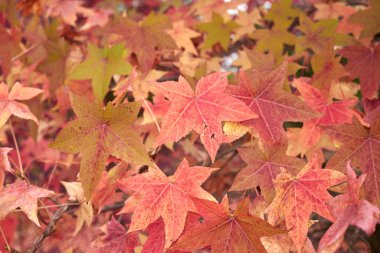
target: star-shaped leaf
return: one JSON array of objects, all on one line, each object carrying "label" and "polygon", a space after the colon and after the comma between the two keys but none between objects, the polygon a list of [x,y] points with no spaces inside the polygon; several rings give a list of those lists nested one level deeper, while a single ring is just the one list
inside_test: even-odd
[{"label": "star-shaped leaf", "polygon": [[330,169],[334,169],[344,171],[346,163],[351,160],[353,166],[358,166],[367,176],[364,186],[368,200],[377,205],[380,206],[380,129],[380,119],[378,118],[372,122],[370,128],[364,126],[354,117],[351,125],[344,125],[330,128],[325,130],[343,144],[334,155],[329,160],[326,167]]},{"label": "star-shaped leaf", "polygon": [[138,164],[145,164],[153,166],[151,161],[139,136],[132,128],[131,126],[140,108],[140,103],[131,103],[115,106],[110,103],[104,108],[101,103],[91,102],[72,94],[72,106],[78,118],[70,122],[59,134],[51,146],[52,147],[68,153],[81,153],[82,157],[81,159],[80,176],[86,199],[89,200],[100,178],[105,166],[108,156],[111,155],[124,160]]},{"label": "star-shaped leaf", "polygon": [[229,85],[227,92],[233,96],[245,102],[249,107],[253,113],[258,114],[259,118],[241,122],[245,125],[252,127],[259,135],[264,142],[269,144],[273,144],[279,141],[286,134],[282,125],[284,121],[303,121],[317,116],[314,111],[298,98],[282,89],[287,73],[287,63],[285,62],[277,68],[269,73],[261,73],[254,69],[246,73],[239,71],[239,86]]},{"label": "star-shaped leaf", "polygon": [[375,97],[380,86],[380,71],[377,70],[380,65],[380,43],[373,48],[369,48],[363,45],[358,45],[350,46],[343,48],[340,52],[343,57],[347,58],[348,62],[345,66],[348,72],[350,72],[353,78],[359,77],[360,81],[361,91],[364,96],[371,99]]},{"label": "star-shaped leaf", "polygon": [[18,100],[28,100],[42,93],[43,91],[36,88],[24,87],[17,81],[12,87],[8,94],[8,86],[4,83],[0,83],[0,128],[4,125],[10,116],[14,115],[20,118],[32,120],[37,123],[39,123],[37,119],[31,112],[27,106],[17,101]]},{"label": "star-shaped leaf", "polygon": [[197,166],[193,167],[189,167],[187,160],[185,158],[177,169],[176,173],[172,177],[168,177],[162,172],[158,170],[149,171],[149,172],[125,179],[120,181],[120,186],[123,191],[132,190],[144,194],[143,198],[138,204],[132,216],[131,224],[128,232],[131,232],[147,228],[149,224],[154,223],[160,216],[163,220],[165,225],[166,242],[165,244],[167,248],[178,238],[184,229],[186,217],[189,211],[196,212],[196,208],[194,202],[194,198],[205,199],[211,201],[216,201],[213,196],[199,186],[210,176],[210,175],[216,168],[203,167]]},{"label": "star-shaped leaf", "polygon": [[40,226],[37,215],[37,199],[46,197],[50,196],[54,194],[54,192],[41,188],[32,185],[28,185],[25,181],[20,181],[9,185],[0,191],[0,220],[4,219],[8,214],[19,208],[26,214],[28,218],[32,221],[38,226]]},{"label": "star-shaped leaf", "polygon": [[107,223],[106,228],[105,235],[99,238],[92,242],[91,246],[90,253],[115,252],[120,253],[135,253],[134,249],[140,244],[139,238],[137,233],[129,233],[127,234],[125,229],[123,225],[122,225],[112,216],[111,220]]},{"label": "star-shaped leaf", "polygon": [[357,178],[356,174],[349,163],[347,165],[348,186],[348,190],[347,192],[332,199],[328,203],[332,214],[336,219],[332,226],[326,231],[319,244],[319,251],[320,251],[339,240],[344,234],[349,226],[350,225],[354,225],[360,228],[369,235],[370,235],[374,232],[380,216],[380,210],[365,199],[360,199],[359,195],[360,189],[365,179],[366,175],[364,174]]},{"label": "star-shaped leaf", "polygon": [[156,85],[171,102],[170,108],[163,121],[160,133],[156,141],[156,145],[161,145],[168,141],[177,141],[181,138],[189,133],[189,131],[194,130],[200,134],[202,142],[213,160],[214,160],[218,149],[223,140],[223,133],[221,123],[223,121],[241,121],[255,118],[256,114],[250,111],[244,103],[224,93],[227,83],[226,73],[217,72],[202,78],[198,81],[195,93],[187,82],[181,75],[178,82],[169,81],[162,83]]},{"label": "star-shaped leaf", "polygon": [[191,251],[210,246],[212,253],[222,252],[225,253],[234,253],[238,252],[245,253],[265,253],[267,252],[261,242],[260,237],[280,234],[286,231],[275,229],[267,222],[249,213],[249,199],[242,200],[233,214],[230,213],[226,196],[221,204],[204,201],[198,204],[198,209],[202,217],[196,224],[192,224],[189,229],[186,229],[179,239],[171,248],[173,249]]},{"label": "star-shaped leaf", "polygon": [[73,72],[70,76],[73,79],[92,79],[92,84],[93,90],[95,94],[98,98],[102,100],[106,94],[108,90],[109,84],[113,75],[126,75],[130,73],[132,69],[130,64],[127,62],[126,58],[128,54],[127,51],[122,44],[118,44],[111,47],[100,48],[93,44],[89,43],[88,46],[88,51],[86,59],[75,68]]},{"label": "star-shaped leaf", "polygon": [[198,24],[197,27],[198,30],[207,33],[206,39],[200,48],[206,49],[210,48],[214,45],[218,43],[223,47],[223,49],[227,50],[230,43],[230,35],[236,28],[240,27],[235,21],[231,20],[227,22],[224,21],[222,16],[215,12],[213,12],[212,17],[212,21]]},{"label": "star-shaped leaf", "polygon": [[380,10],[380,2],[377,0],[370,0],[369,3],[369,8],[359,11],[355,13],[349,17],[348,21],[355,24],[359,24],[363,29],[360,35],[361,38],[367,38],[367,37],[371,38],[375,35],[380,32],[380,20],[378,14],[379,16]]},{"label": "star-shaped leaf", "polygon": [[252,147],[238,149],[239,154],[247,165],[246,167],[239,172],[235,178],[234,182],[229,191],[241,191],[251,189],[260,186],[261,191],[266,200],[271,201],[275,194],[274,185],[274,181],[281,170],[281,168],[284,168],[291,173],[295,175],[298,174],[299,170],[304,167],[304,163],[301,159],[294,157],[286,156],[286,151],[287,147],[283,146],[274,148],[266,148],[263,152],[257,144]]},{"label": "star-shaped leaf", "polygon": [[111,24],[109,28],[109,32],[118,34],[123,38],[119,41],[125,41],[127,46],[132,52],[136,54],[139,66],[144,73],[149,72],[153,67],[155,60],[156,50],[171,49],[175,49],[176,45],[172,37],[165,31],[170,28],[170,24],[166,15],[155,15],[153,11],[151,14],[145,17],[141,22],[137,23],[127,18],[120,19],[116,24]]},{"label": "star-shaped leaf", "polygon": [[328,193],[327,189],[342,182],[346,179],[343,173],[333,170],[321,169],[318,160],[315,156],[295,178],[288,173],[282,173],[278,175],[275,181],[276,197],[268,208],[269,212],[269,221],[274,222],[279,221],[281,217],[285,217],[286,228],[290,230],[289,233],[299,252],[304,244],[307,234],[310,215],[314,212],[332,221],[333,219],[325,202],[329,200],[333,197]]}]

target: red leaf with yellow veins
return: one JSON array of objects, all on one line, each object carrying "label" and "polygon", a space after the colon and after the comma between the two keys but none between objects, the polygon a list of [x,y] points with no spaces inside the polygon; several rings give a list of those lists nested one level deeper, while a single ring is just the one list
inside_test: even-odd
[{"label": "red leaf with yellow veins", "polygon": [[255,70],[245,73],[241,71],[239,74],[239,86],[230,85],[227,91],[234,97],[243,101],[248,105],[252,112],[260,116],[256,119],[253,119],[242,122],[243,124],[252,128],[257,132],[262,140],[268,144],[273,144],[277,142],[286,135],[282,125],[284,121],[304,121],[315,117],[318,115],[296,96],[289,93],[282,89],[287,74],[287,63],[284,63],[270,73],[262,73]]},{"label": "red leaf with yellow veins", "polygon": [[144,164],[154,166],[151,161],[139,136],[131,127],[140,109],[140,103],[131,103],[115,106],[110,103],[104,108],[101,104],[94,102],[92,104],[80,97],[72,94],[72,106],[78,118],[70,122],[59,134],[55,140],[50,146],[65,152],[72,153],[81,153],[82,157],[81,159],[80,176],[86,199],[89,200],[100,178],[105,166],[108,156],[112,155],[118,158],[137,164]]},{"label": "red leaf with yellow veins", "polygon": [[8,214],[14,211],[19,208],[26,214],[28,218],[32,221],[38,226],[40,226],[37,215],[37,199],[50,196],[54,194],[52,191],[37,187],[32,185],[28,185],[25,181],[20,181],[9,185],[0,191],[0,220],[4,219]]},{"label": "red leaf with yellow veins", "polygon": [[198,210],[203,217],[196,223],[192,222],[188,229],[187,228],[175,244],[170,248],[174,249],[191,251],[203,248],[207,246],[211,246],[211,253],[217,253],[221,252],[226,253],[263,253],[267,252],[261,242],[260,237],[276,235],[284,233],[285,231],[277,229],[272,226],[267,222],[249,213],[249,199],[242,200],[233,214],[230,213],[227,197],[225,197],[221,204],[203,201],[198,203]]},{"label": "red leaf with yellow veins", "polygon": [[257,144],[252,147],[238,149],[239,154],[247,165],[246,167],[239,172],[235,178],[233,185],[231,186],[230,191],[241,191],[251,189],[260,186],[261,192],[267,201],[272,200],[275,194],[274,184],[273,184],[276,177],[280,172],[280,168],[284,168],[291,173],[296,175],[305,164],[301,159],[294,157],[286,156],[286,146],[278,147],[271,149],[266,147],[264,151],[262,151]]},{"label": "red leaf with yellow veins", "polygon": [[364,97],[372,99],[374,97],[375,97],[380,86],[380,71],[377,70],[380,65],[380,43],[373,48],[369,48],[363,45],[358,45],[350,46],[343,48],[340,52],[343,57],[347,58],[348,62],[345,66],[346,70],[351,73],[352,78],[359,78],[360,80],[361,91]]},{"label": "red leaf with yellow veins", "polygon": [[214,161],[218,148],[223,141],[222,121],[234,121],[236,122],[255,118],[256,114],[250,110],[243,102],[224,93],[227,83],[226,73],[217,72],[200,79],[197,84],[195,93],[187,82],[181,75],[178,82],[170,81],[156,84],[157,86],[171,102],[171,106],[162,123],[161,131],[156,141],[156,146],[161,145],[168,141],[177,141],[184,136],[188,134],[191,130],[195,130],[201,136],[201,140],[213,161]]},{"label": "red leaf with yellow veins", "polygon": [[187,213],[191,211],[196,213],[196,208],[194,203],[194,199],[204,199],[212,201],[216,201],[212,195],[200,187],[200,186],[211,174],[216,168],[203,167],[197,166],[193,167],[189,167],[187,160],[185,158],[177,169],[176,173],[172,177],[168,177],[162,172],[158,170],[150,170],[149,172],[125,179],[120,181],[120,188],[124,191],[132,190],[144,194],[134,211],[130,227],[129,232],[145,229],[150,224],[154,222],[160,217],[164,220],[166,237],[165,244],[166,248],[170,246],[180,235],[184,229]]},{"label": "red leaf with yellow veins", "polygon": [[106,228],[105,235],[92,242],[90,253],[95,253],[110,252],[125,253],[135,253],[134,248],[140,245],[139,239],[137,233],[127,233],[123,225],[121,225],[112,215],[111,221],[107,222]]},{"label": "red leaf with yellow veins", "polygon": [[18,100],[28,100],[42,93],[43,91],[39,89],[35,88],[28,87],[24,87],[18,82],[16,82],[8,93],[8,86],[4,83],[0,83],[0,128],[4,125],[10,116],[14,115],[20,118],[32,120],[36,123],[38,123],[37,119],[31,112],[27,106],[17,101]]},{"label": "red leaf with yellow veins", "polygon": [[361,171],[367,175],[364,187],[368,200],[380,207],[380,162],[379,164],[380,157],[380,118],[376,118],[371,124],[370,128],[363,126],[354,116],[352,125],[343,125],[325,130],[343,144],[336,153],[329,160],[326,167],[330,169],[334,169],[344,171],[346,163],[351,160],[353,166],[358,166]]},{"label": "red leaf with yellow veins", "polygon": [[360,228],[369,235],[373,233],[380,216],[380,210],[366,200],[359,197],[360,189],[367,175],[363,174],[357,178],[356,174],[349,163],[347,163],[348,188],[347,192],[332,199],[327,203],[330,209],[332,214],[336,219],[332,226],[326,231],[319,244],[319,251],[320,251],[339,240],[344,234],[349,226],[350,225],[354,225]]},{"label": "red leaf with yellow veins", "polygon": [[275,181],[276,197],[268,208],[269,217],[269,221],[274,223],[278,222],[285,218],[286,228],[290,230],[289,234],[300,253],[305,242],[308,230],[310,215],[314,212],[330,220],[333,220],[326,203],[332,196],[328,193],[327,189],[344,181],[346,178],[343,173],[333,170],[321,169],[318,160],[315,156],[298,175],[294,177],[288,173],[282,173],[278,175]]}]

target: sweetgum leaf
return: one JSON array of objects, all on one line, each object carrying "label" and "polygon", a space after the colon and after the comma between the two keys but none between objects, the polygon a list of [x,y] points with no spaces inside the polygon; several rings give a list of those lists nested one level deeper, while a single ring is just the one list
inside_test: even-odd
[{"label": "sweetgum leaf", "polygon": [[286,228],[290,230],[289,234],[297,248],[299,253],[305,242],[308,230],[308,226],[310,215],[314,212],[330,220],[334,220],[328,209],[326,202],[332,198],[327,189],[342,182],[346,179],[343,173],[334,170],[322,169],[318,163],[318,160],[315,156],[296,177],[292,176],[288,173],[282,173],[278,175],[275,181],[276,197],[268,208],[270,222],[278,222],[283,217],[285,218]]},{"label": "sweetgum leaf", "polygon": [[137,164],[144,164],[154,166],[151,161],[139,136],[132,128],[132,124],[140,108],[140,103],[136,102],[115,106],[110,103],[104,108],[100,103],[95,102],[91,104],[83,98],[72,94],[71,100],[74,111],[78,117],[76,120],[69,122],[67,126],[61,131],[55,140],[50,146],[65,152],[72,153],[78,153],[82,154],[80,172],[80,176],[86,199],[89,200],[100,178],[105,166],[108,156],[112,155],[118,158]]},{"label": "sweetgum leaf", "polygon": [[331,157],[326,166],[327,168],[344,171],[346,163],[351,160],[353,166],[358,166],[367,176],[364,187],[368,200],[380,207],[380,163],[378,162],[380,158],[380,118],[377,117],[371,124],[369,129],[364,126],[354,117],[351,125],[345,124],[345,125],[328,128],[326,131],[343,144],[335,154]]},{"label": "sweetgum leaf", "polygon": [[130,73],[132,69],[131,65],[127,62],[126,58],[128,53],[123,44],[118,44],[108,48],[100,48],[93,44],[89,43],[88,46],[88,54],[85,60],[76,67],[73,72],[70,76],[73,79],[92,79],[92,84],[93,90],[96,96],[101,100],[103,99],[108,90],[109,84],[111,79],[113,75],[126,75]]},{"label": "sweetgum leaf", "polygon": [[349,162],[347,165],[348,189],[347,192],[332,199],[328,203],[331,212],[336,218],[336,220],[330,228],[326,231],[319,244],[319,251],[333,244],[343,236],[349,225],[354,225],[360,228],[369,235],[373,233],[375,230],[376,225],[380,216],[380,212],[379,208],[373,205],[366,200],[360,199],[359,195],[360,189],[365,179],[366,175],[364,174],[357,178],[357,177]]},{"label": "sweetgum leaf", "polygon": [[163,121],[161,131],[156,140],[156,146],[161,145],[170,140],[177,141],[184,136],[188,134],[189,131],[194,130],[201,135],[201,139],[212,160],[214,161],[218,148],[223,141],[223,133],[221,123],[223,121],[241,121],[251,119],[256,117],[255,113],[250,111],[248,107],[242,102],[223,92],[227,85],[227,73],[217,72],[200,79],[194,92],[188,83],[181,75],[178,82],[169,81],[161,83],[157,83],[157,86],[171,102],[170,108]]},{"label": "sweetgum leaf", "polygon": [[38,226],[40,226],[37,215],[37,199],[46,197],[50,196],[54,194],[54,192],[38,187],[32,185],[28,185],[25,181],[19,181],[9,185],[0,191],[0,220],[4,219],[9,213],[13,212],[16,208],[20,208],[27,216],[30,220],[34,222]]},{"label": "sweetgum leaf", "polygon": [[170,246],[180,235],[184,229],[186,217],[189,211],[196,212],[196,208],[194,202],[195,198],[204,199],[217,202],[212,195],[199,186],[218,168],[200,167],[202,166],[189,167],[187,160],[184,159],[172,177],[167,177],[164,173],[159,170],[153,170],[146,173],[134,176],[120,181],[120,186],[123,191],[131,190],[145,194],[142,199],[138,204],[132,216],[131,224],[128,233],[146,228],[160,217],[164,220],[166,237],[165,244],[166,248]]},{"label": "sweetgum leaf", "polygon": [[222,252],[227,253],[267,253],[259,238],[265,236],[270,236],[284,233],[285,231],[275,228],[265,221],[249,213],[249,199],[242,200],[233,214],[230,213],[226,196],[221,204],[203,201],[198,203],[198,209],[204,221],[194,224],[188,229],[186,229],[179,239],[171,248],[174,249],[190,251],[210,246],[212,253]]}]

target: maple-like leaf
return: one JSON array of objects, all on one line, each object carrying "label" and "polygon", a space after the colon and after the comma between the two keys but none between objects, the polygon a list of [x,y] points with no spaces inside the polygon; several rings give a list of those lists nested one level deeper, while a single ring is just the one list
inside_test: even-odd
[{"label": "maple-like leaf", "polygon": [[131,224],[128,232],[131,232],[147,228],[149,224],[154,223],[160,216],[165,224],[165,228],[166,240],[165,245],[167,247],[179,237],[183,230],[185,225],[186,216],[189,211],[196,212],[196,208],[193,201],[195,198],[204,199],[212,201],[216,201],[212,195],[200,187],[200,186],[210,175],[217,168],[201,167],[202,166],[189,167],[187,160],[185,158],[177,169],[176,173],[171,177],[167,177],[162,171],[155,170],[129,178],[120,181],[120,186],[123,191],[132,190],[144,194],[143,198],[138,204],[132,216]]},{"label": "maple-like leaf", "polygon": [[102,100],[107,93],[110,81],[113,75],[126,75],[130,73],[132,69],[131,65],[127,62],[126,58],[128,53],[123,44],[118,44],[111,47],[99,48],[93,44],[89,43],[88,46],[88,51],[86,59],[77,66],[71,74],[70,77],[73,79],[92,79],[92,84],[93,90],[95,94],[98,98]]},{"label": "maple-like leaf", "polygon": [[249,36],[257,41],[255,49],[261,52],[265,52],[267,51],[272,52],[276,59],[280,58],[283,54],[284,49],[284,45],[294,45],[297,41],[295,35],[289,32],[288,31],[288,23],[279,23],[281,24],[276,24],[270,29],[257,29]]},{"label": "maple-like leaf", "polygon": [[275,194],[274,181],[281,170],[281,168],[285,168],[289,172],[295,175],[298,174],[299,170],[303,168],[305,164],[301,159],[294,157],[286,156],[286,151],[287,147],[283,146],[274,148],[264,148],[263,152],[257,144],[252,147],[238,149],[239,154],[247,165],[246,167],[239,172],[235,178],[234,182],[229,191],[241,191],[251,189],[260,186],[261,192],[268,201],[272,200]]},{"label": "maple-like leaf", "polygon": [[134,248],[141,244],[137,233],[127,233],[123,225],[122,225],[112,216],[111,220],[107,223],[106,228],[105,235],[99,238],[92,242],[90,252],[93,253],[111,252],[124,253],[135,253]]},{"label": "maple-like leaf", "polygon": [[43,6],[44,4],[45,13],[44,13],[47,17],[51,16],[56,17],[61,17],[64,22],[73,26],[75,26],[76,25],[77,15],[81,14],[82,15],[87,16],[91,14],[93,10],[83,7],[82,5],[82,1],[78,0],[51,0],[46,2],[42,2]]},{"label": "maple-like leaf", "polygon": [[211,253],[221,252],[226,253],[265,253],[267,252],[261,242],[259,237],[270,236],[280,234],[286,231],[276,229],[267,222],[249,213],[249,199],[242,200],[233,214],[230,214],[228,200],[225,196],[221,204],[204,201],[198,204],[199,206],[198,210],[202,216],[196,224],[192,224],[189,229],[186,229],[179,239],[171,248],[176,249],[190,251],[201,249],[207,246],[211,246]]},{"label": "maple-like leaf", "polygon": [[297,248],[299,253],[306,240],[310,215],[314,212],[329,220],[333,219],[325,203],[333,197],[328,193],[327,189],[342,182],[347,178],[340,172],[335,170],[321,169],[317,157],[315,156],[296,177],[292,176],[288,173],[280,173],[275,180],[276,197],[268,208],[269,217],[269,221],[276,223],[283,217],[285,218],[286,228],[290,230],[289,234]]},{"label": "maple-like leaf", "polygon": [[198,53],[196,48],[193,43],[191,39],[198,37],[202,35],[197,32],[193,30],[186,27],[184,21],[180,21],[173,24],[173,28],[172,29],[167,31],[176,43],[179,48],[184,48],[186,52],[187,51],[195,55],[199,54]]},{"label": "maple-like leaf", "polygon": [[299,143],[302,148],[301,156],[304,154],[318,143],[324,132],[321,126],[332,126],[351,122],[355,112],[351,109],[357,103],[357,99],[348,99],[340,101],[333,101],[326,96],[328,95],[323,95],[320,90],[308,84],[308,78],[300,78],[293,81],[293,83],[301,94],[301,96],[308,105],[316,111],[321,113],[320,117],[308,121],[304,123],[298,137]]},{"label": "maple-like leaf", "polygon": [[281,139],[286,134],[282,125],[284,121],[301,121],[310,119],[316,116],[314,111],[298,98],[282,89],[287,74],[287,63],[285,62],[277,68],[269,73],[261,73],[254,69],[246,73],[239,71],[239,86],[234,86],[230,85],[226,91],[233,96],[245,102],[249,107],[253,113],[258,114],[259,118],[241,122],[254,129],[265,143],[273,144]]},{"label": "maple-like leaf", "polygon": [[146,17],[139,23],[138,23],[126,18],[120,19],[117,23],[110,25],[109,32],[121,35],[123,41],[127,42],[126,45],[130,50],[136,54],[139,65],[142,71],[146,74],[152,68],[155,60],[156,49],[162,50],[165,49],[175,49],[176,45],[172,37],[165,31],[171,27],[166,15],[155,15],[153,11],[151,14]]},{"label": "maple-like leaf", "polygon": [[219,42],[223,49],[227,50],[230,43],[230,35],[236,28],[240,27],[235,21],[231,20],[225,22],[220,14],[213,12],[212,17],[212,21],[204,23],[199,23],[197,26],[197,30],[208,33],[205,40],[201,47],[203,49],[208,49]]},{"label": "maple-like leaf", "polygon": [[50,196],[54,194],[54,192],[38,187],[32,185],[28,185],[25,181],[19,181],[5,187],[5,188],[0,191],[0,220],[4,219],[8,214],[19,208],[26,214],[28,218],[32,221],[38,226],[40,226],[37,215],[37,199],[46,197]]},{"label": "maple-like leaf", "polygon": [[359,24],[363,29],[361,32],[360,37],[362,38],[366,38],[368,37],[372,39],[373,36],[380,32],[380,21],[378,17],[378,15],[380,12],[380,2],[377,0],[370,0],[369,3],[369,8],[359,11],[358,12],[353,14],[349,17],[348,21],[355,24]]},{"label": "maple-like leaf", "polygon": [[345,76],[348,76],[349,74],[340,63],[341,57],[335,57],[335,53],[333,49],[332,45],[331,45],[320,53],[313,56],[311,60],[311,66],[313,70],[313,74],[311,82],[312,85],[319,89],[325,94],[329,94],[331,85],[333,81],[339,81],[339,79]]},{"label": "maple-like leaf", "polygon": [[305,79],[298,79],[294,81],[295,85],[306,103],[317,112],[321,113],[320,118],[311,120],[316,124],[327,126],[340,125],[338,124],[351,123],[354,112],[351,108],[356,104],[357,100],[355,99],[349,99],[341,101],[329,101],[328,97],[321,94],[321,91],[305,82]]},{"label": "maple-like leaf", "polygon": [[16,82],[8,93],[8,86],[4,83],[0,83],[0,128],[4,125],[11,115],[14,115],[20,118],[32,120],[37,123],[39,123],[37,119],[31,112],[27,106],[17,101],[18,100],[28,100],[38,95],[44,91],[36,88],[24,87],[18,82]]},{"label": "maple-like leaf", "polygon": [[353,78],[359,77],[360,81],[361,91],[364,97],[371,99],[376,96],[378,90],[380,86],[380,71],[378,71],[378,67],[380,64],[380,43],[373,48],[369,48],[360,44],[346,47],[339,51],[343,57],[347,58],[348,62],[345,67],[349,73],[350,72]]},{"label": "maple-like leaf", "polygon": [[151,161],[139,136],[132,128],[131,126],[140,108],[140,104],[135,102],[117,106],[113,106],[109,102],[104,109],[101,103],[94,102],[91,104],[83,98],[72,94],[72,106],[78,118],[70,122],[59,134],[55,140],[50,146],[65,152],[72,153],[81,153],[82,157],[81,161],[80,174],[81,181],[87,201],[91,198],[91,195],[97,185],[105,166],[108,156],[111,155],[124,160],[138,164],[145,164],[153,166]]},{"label": "maple-like leaf", "polygon": [[273,21],[275,23],[285,23],[290,24],[294,18],[298,17],[302,12],[299,9],[293,8],[293,1],[291,0],[281,0],[273,3],[273,4],[266,15],[265,14],[265,19]]},{"label": "maple-like leaf", "polygon": [[326,166],[327,168],[344,171],[346,163],[351,160],[353,166],[358,166],[363,173],[367,174],[367,177],[364,186],[368,200],[379,206],[380,204],[380,163],[378,162],[380,159],[380,119],[378,118],[372,122],[369,129],[363,125],[354,117],[351,125],[343,125],[326,129],[326,132],[330,134],[343,144],[342,145],[335,154],[331,157]]},{"label": "maple-like leaf", "polygon": [[299,53],[304,52],[308,48],[312,49],[316,54],[323,52],[323,51],[330,46],[332,42],[336,40],[337,35],[336,31],[338,24],[338,20],[334,19],[327,19],[314,22],[311,19],[304,15],[301,15],[300,20],[300,24],[299,28],[305,35],[298,37],[298,41],[296,45],[296,52]]},{"label": "maple-like leaf", "polygon": [[250,111],[244,103],[224,93],[227,83],[226,73],[217,72],[202,78],[198,81],[195,93],[187,82],[181,75],[178,82],[170,81],[156,84],[162,92],[171,102],[170,108],[163,121],[160,133],[156,141],[156,145],[161,145],[170,140],[177,141],[184,136],[188,134],[189,131],[194,130],[200,134],[203,143],[213,161],[214,161],[218,148],[223,141],[223,134],[221,121],[241,121],[255,118],[256,114]]},{"label": "maple-like leaf", "polygon": [[0,191],[3,187],[5,176],[5,172],[9,172],[11,173],[13,172],[8,158],[8,153],[13,149],[11,148],[5,147],[1,147],[0,150]]},{"label": "maple-like leaf", "polygon": [[379,208],[373,205],[366,200],[360,198],[359,192],[367,175],[363,174],[357,178],[357,177],[349,162],[347,164],[348,190],[345,194],[339,195],[328,202],[328,206],[330,207],[331,213],[336,219],[331,227],[326,231],[319,244],[319,251],[333,244],[343,236],[349,225],[354,225],[360,228],[370,236],[375,230],[376,225],[380,217],[380,212]]}]

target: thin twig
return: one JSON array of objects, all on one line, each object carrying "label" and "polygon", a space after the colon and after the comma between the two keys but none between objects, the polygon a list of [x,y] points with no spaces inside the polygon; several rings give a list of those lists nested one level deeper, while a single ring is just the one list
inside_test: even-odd
[{"label": "thin twig", "polygon": [[152,116],[155,124],[158,131],[159,132],[161,131],[157,119],[148,103],[147,103],[145,99],[144,100],[144,104],[149,112]]},{"label": "thin twig", "polygon": [[52,217],[51,221],[44,231],[35,241],[32,246],[27,252],[30,253],[35,253],[41,247],[43,242],[46,238],[54,233],[55,229],[55,225],[58,221],[68,209],[69,207],[69,205],[64,205],[57,210]]}]

